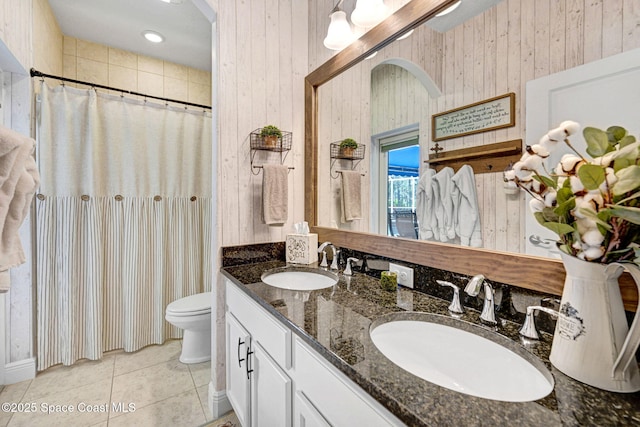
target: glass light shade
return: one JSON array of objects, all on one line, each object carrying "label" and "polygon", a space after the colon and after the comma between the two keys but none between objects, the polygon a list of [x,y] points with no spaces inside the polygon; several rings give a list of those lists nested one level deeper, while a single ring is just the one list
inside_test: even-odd
[{"label": "glass light shade", "polygon": [[411,29],[411,30],[399,37],[395,40],[403,40],[407,38],[413,34],[414,30],[415,29]]},{"label": "glass light shade", "polygon": [[347,20],[346,13],[343,11],[336,11],[331,16],[331,20],[326,37],[324,40],[324,46],[333,50],[341,50],[350,44],[354,38],[350,25]]},{"label": "glass light shade", "polygon": [[389,14],[389,8],[385,5],[383,0],[358,0],[355,9],[351,15],[351,20],[355,25],[366,28],[372,27],[376,25],[386,18]]},{"label": "glass light shade", "polygon": [[438,17],[443,16],[452,12],[461,4],[461,0],[458,1],[458,2],[452,5],[436,15],[436,17]]}]

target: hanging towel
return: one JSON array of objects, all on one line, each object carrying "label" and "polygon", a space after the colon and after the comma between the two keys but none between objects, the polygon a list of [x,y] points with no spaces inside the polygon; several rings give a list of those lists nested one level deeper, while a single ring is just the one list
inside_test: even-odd
[{"label": "hanging towel", "polygon": [[453,188],[453,183],[452,178],[454,173],[452,167],[445,167],[433,176],[434,189],[434,193],[436,193],[438,198],[436,203],[436,212],[440,241],[445,242],[456,238],[455,227],[455,207],[451,195]]},{"label": "hanging towel", "polygon": [[419,239],[426,240],[434,239],[439,241],[439,234],[437,224],[437,219],[435,205],[435,200],[432,181],[436,171],[433,169],[427,169],[421,176],[418,182],[416,208],[416,212],[419,228]]},{"label": "hanging towel", "polygon": [[35,147],[34,140],[4,127],[0,127],[0,292],[7,292],[10,284],[9,269],[25,262],[25,257],[18,234],[18,230],[28,213],[30,204],[40,179],[34,159],[32,155]]},{"label": "hanging towel", "polygon": [[342,177],[341,182],[341,209],[342,213],[341,218],[342,224],[353,220],[362,219],[361,204],[361,176],[360,172],[343,170],[341,173]]},{"label": "hanging towel", "polygon": [[263,165],[263,215],[264,223],[268,225],[282,225],[288,220],[288,167],[283,165],[269,164]]},{"label": "hanging towel", "polygon": [[454,191],[452,195],[453,204],[457,206],[456,230],[456,234],[460,237],[460,243],[465,246],[482,247],[482,237],[480,215],[477,196],[474,173],[472,167],[468,165],[463,165],[453,177]]}]

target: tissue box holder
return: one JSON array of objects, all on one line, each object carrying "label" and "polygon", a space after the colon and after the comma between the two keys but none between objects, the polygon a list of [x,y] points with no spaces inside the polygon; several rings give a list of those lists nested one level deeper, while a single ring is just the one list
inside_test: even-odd
[{"label": "tissue box holder", "polygon": [[308,234],[288,234],[286,237],[286,259],[287,263],[304,264],[311,264],[318,261],[318,255],[317,251],[318,245],[318,235],[314,233]]}]

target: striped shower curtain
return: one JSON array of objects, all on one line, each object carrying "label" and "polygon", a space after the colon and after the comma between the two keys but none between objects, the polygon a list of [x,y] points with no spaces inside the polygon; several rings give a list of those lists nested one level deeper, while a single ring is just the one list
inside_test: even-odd
[{"label": "striped shower curtain", "polygon": [[68,365],[84,358],[94,360],[102,357],[103,352],[115,349],[134,351],[150,344],[159,344],[170,338],[178,338],[182,332],[164,320],[165,307],[176,298],[211,290],[211,116],[209,112],[197,112],[62,86],[51,88],[43,83],[38,102],[38,159],[42,180],[36,200],[37,294],[37,349],[38,371],[59,363]]}]

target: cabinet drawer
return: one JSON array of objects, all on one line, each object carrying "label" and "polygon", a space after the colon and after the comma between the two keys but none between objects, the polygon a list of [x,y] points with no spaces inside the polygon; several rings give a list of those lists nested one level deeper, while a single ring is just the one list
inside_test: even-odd
[{"label": "cabinet drawer", "polygon": [[296,337],[294,347],[294,364],[296,384],[296,390],[302,390],[309,401],[331,425],[336,427],[345,426],[404,426],[404,424],[363,390],[326,361],[305,343]]},{"label": "cabinet drawer", "polygon": [[260,344],[279,365],[286,369],[291,368],[291,331],[283,325],[278,322],[273,316],[261,307],[234,284],[230,281],[226,279],[226,300],[227,308],[250,333],[253,339],[259,342]]}]

